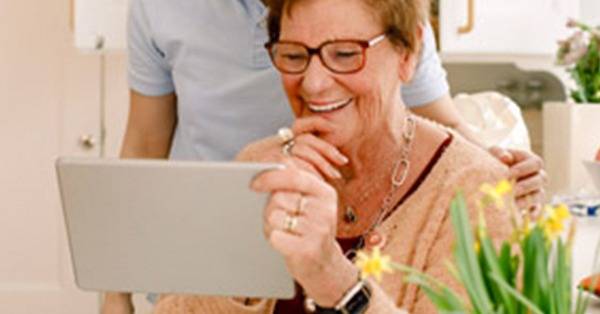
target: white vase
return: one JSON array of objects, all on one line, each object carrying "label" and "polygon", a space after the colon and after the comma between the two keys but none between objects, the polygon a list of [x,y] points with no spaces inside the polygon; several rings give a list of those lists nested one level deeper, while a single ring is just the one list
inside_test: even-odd
[{"label": "white vase", "polygon": [[565,194],[572,195],[580,193],[596,193],[593,182],[583,164],[583,160],[593,160],[600,145],[600,104],[577,104],[561,102],[550,102],[543,105],[543,155],[549,179],[548,191],[550,196],[557,194]]}]

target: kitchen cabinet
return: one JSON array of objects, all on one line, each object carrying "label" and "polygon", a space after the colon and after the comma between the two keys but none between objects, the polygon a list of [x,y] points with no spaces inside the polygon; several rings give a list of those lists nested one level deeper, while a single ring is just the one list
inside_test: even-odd
[{"label": "kitchen cabinet", "polygon": [[[2,47],[0,51],[0,138],[1,147],[0,162],[0,249],[0,313],[20,314],[31,313],[63,314],[94,313],[98,310],[99,299],[97,293],[80,291],[76,286],[72,273],[66,234],[54,167],[55,157],[64,155],[98,157],[103,153],[114,155],[127,110],[126,89],[123,58],[108,56],[104,58],[97,54],[83,53],[74,48],[72,33],[69,24],[69,2],[62,0],[5,0],[0,2],[0,18],[7,27],[0,28]],[[111,139],[110,151],[103,138]],[[110,100],[112,109],[108,111],[106,105]],[[108,88],[112,90],[103,94],[102,90]]]},{"label": "kitchen cabinet", "polygon": [[439,30],[441,51],[445,54],[504,54],[547,55],[555,53],[557,46],[557,40],[567,37],[570,32],[565,25],[568,19],[579,17],[580,6],[579,1],[568,0],[439,0]]}]

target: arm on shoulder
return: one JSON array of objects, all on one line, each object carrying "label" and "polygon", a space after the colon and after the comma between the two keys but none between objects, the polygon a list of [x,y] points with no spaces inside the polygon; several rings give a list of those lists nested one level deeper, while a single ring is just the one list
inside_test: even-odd
[{"label": "arm on shoulder", "polygon": [[442,97],[421,106],[411,107],[411,111],[418,115],[429,119],[456,130],[459,133],[468,140],[477,145],[483,148],[485,148],[483,144],[473,132],[471,132],[465,120],[464,120],[454,104],[452,99],[449,94],[445,93]]}]

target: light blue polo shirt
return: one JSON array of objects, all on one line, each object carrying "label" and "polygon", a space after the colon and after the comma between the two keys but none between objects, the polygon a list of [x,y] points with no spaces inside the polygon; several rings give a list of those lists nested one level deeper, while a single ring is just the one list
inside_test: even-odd
[{"label": "light blue polo shirt", "polygon": [[[185,159],[230,160],[248,143],[275,133],[281,127],[291,125],[293,119],[278,74],[271,64],[267,53],[263,46],[268,39],[265,22],[267,11],[261,0],[131,0],[128,28],[129,65],[128,72],[130,88],[143,95],[156,96],[175,92],[177,96],[177,113],[178,121],[174,136],[170,157],[174,159]],[[417,106],[435,100],[448,92],[448,86],[436,52],[431,28],[427,28],[425,34],[425,46],[413,83],[403,87],[403,97],[408,106]]]}]

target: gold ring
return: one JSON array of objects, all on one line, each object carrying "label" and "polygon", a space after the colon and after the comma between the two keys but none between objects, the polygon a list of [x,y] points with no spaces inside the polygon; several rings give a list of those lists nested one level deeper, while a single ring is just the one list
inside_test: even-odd
[{"label": "gold ring", "polygon": [[290,128],[284,127],[285,128],[280,128],[277,133],[277,134],[280,139],[282,144],[284,144],[294,139],[294,134],[292,130]]},{"label": "gold ring", "polygon": [[286,156],[292,156],[292,150],[295,144],[295,142],[293,139],[286,142],[282,145],[282,150],[281,148],[282,153]]},{"label": "gold ring", "polygon": [[306,204],[307,201],[305,197],[301,195],[300,196],[298,203],[298,204],[294,213],[296,215],[300,215],[304,212],[305,208],[304,208]]},{"label": "gold ring", "polygon": [[298,223],[298,218],[295,216],[288,216],[290,215],[286,216],[284,223],[284,229],[286,232],[293,233]]}]

